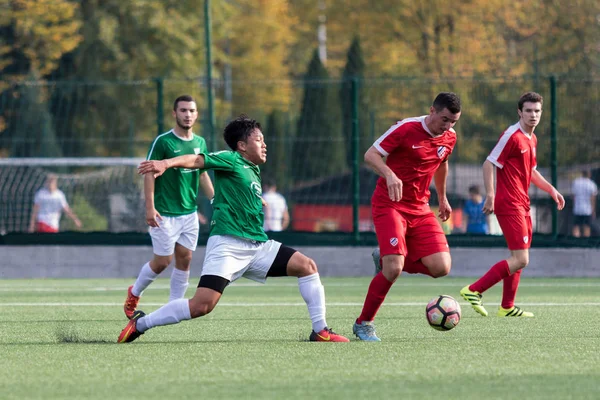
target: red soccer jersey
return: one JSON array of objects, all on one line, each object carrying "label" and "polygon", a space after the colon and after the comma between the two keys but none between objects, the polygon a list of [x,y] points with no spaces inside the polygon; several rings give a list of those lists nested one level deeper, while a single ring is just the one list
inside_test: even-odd
[{"label": "red soccer jersey", "polygon": [[429,188],[434,174],[442,162],[446,161],[453,150],[456,143],[456,133],[452,129],[439,136],[435,136],[430,132],[425,123],[425,116],[401,120],[385,132],[373,145],[380,153],[387,157],[386,164],[397,176],[403,182],[402,199],[398,202],[393,202],[389,197],[386,180],[380,176],[372,198],[373,205],[393,207],[408,214],[421,215],[430,212],[429,204],[430,192]]},{"label": "red soccer jersey", "polygon": [[537,138],[534,133],[530,136],[522,131],[518,122],[508,128],[502,135],[487,159],[498,168],[496,174],[497,178],[495,202],[494,206],[496,215],[529,215],[530,209],[530,199],[528,193],[532,172],[537,167],[536,154]]}]

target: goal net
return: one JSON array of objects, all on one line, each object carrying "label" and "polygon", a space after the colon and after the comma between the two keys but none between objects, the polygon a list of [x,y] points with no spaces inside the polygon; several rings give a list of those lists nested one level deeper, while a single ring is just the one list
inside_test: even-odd
[{"label": "goal net", "polygon": [[28,232],[36,192],[42,188],[51,173],[57,177],[58,188],[63,192],[69,205],[82,222],[82,227],[77,229],[74,223],[63,213],[60,225],[60,231],[78,230],[83,231],[127,232],[142,232],[147,231],[144,214],[143,178],[137,174],[137,166],[143,159],[137,158],[6,158],[0,160],[0,234],[12,232]]}]

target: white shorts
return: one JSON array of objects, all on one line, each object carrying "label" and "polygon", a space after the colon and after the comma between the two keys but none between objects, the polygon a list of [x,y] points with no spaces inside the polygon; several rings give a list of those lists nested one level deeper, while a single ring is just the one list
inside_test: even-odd
[{"label": "white shorts", "polygon": [[265,242],[257,242],[232,236],[216,235],[208,239],[201,275],[214,275],[219,276],[233,282],[241,277],[243,277],[257,282],[264,283],[268,273],[281,247],[281,243],[273,240],[269,240]]},{"label": "white shorts", "polygon": [[152,239],[153,253],[159,256],[168,256],[174,254],[175,244],[177,243],[194,252],[197,246],[199,231],[199,224],[196,212],[190,214],[176,217],[167,217],[163,216],[159,223],[160,227],[151,227],[149,231]]}]

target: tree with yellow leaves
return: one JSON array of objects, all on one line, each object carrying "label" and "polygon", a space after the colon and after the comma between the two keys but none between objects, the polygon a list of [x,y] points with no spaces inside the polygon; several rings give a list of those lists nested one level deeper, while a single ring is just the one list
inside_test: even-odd
[{"label": "tree with yellow leaves", "polygon": [[77,3],[66,0],[5,0],[1,6],[0,17],[0,29],[3,33],[0,37],[0,54],[2,58],[0,62],[0,69],[4,75],[8,75],[14,78],[22,78],[32,72],[42,77],[48,75],[56,69],[59,61],[63,55],[72,51],[78,46],[82,39],[79,30],[82,22],[75,17],[79,7]]}]

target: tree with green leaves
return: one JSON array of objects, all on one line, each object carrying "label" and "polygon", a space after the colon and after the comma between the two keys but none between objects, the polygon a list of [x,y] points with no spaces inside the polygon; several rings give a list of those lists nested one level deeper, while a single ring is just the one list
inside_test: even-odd
[{"label": "tree with green leaves", "polygon": [[287,121],[289,115],[279,110],[273,110],[269,115],[266,122],[265,133],[265,140],[267,145],[268,157],[268,162],[261,167],[263,178],[268,176],[274,180],[280,190],[289,187],[290,179],[289,173],[290,169],[289,162],[289,154],[291,138]]},{"label": "tree with green leaves", "polygon": [[62,151],[57,139],[54,128],[53,119],[48,109],[46,98],[47,87],[41,83],[35,81],[35,76],[30,76],[31,82],[18,85],[10,89],[14,97],[18,97],[18,104],[8,121],[6,133],[11,139],[11,156],[16,157],[62,157]]},{"label": "tree with green leaves", "polygon": [[357,86],[358,96],[357,100],[358,104],[358,110],[359,158],[358,163],[362,159],[362,155],[371,145],[372,139],[368,129],[369,125],[369,114],[368,105],[365,88],[361,83],[364,77],[366,68],[362,52],[359,38],[355,36],[349,49],[347,55],[347,62],[342,75],[342,84],[339,93],[340,102],[342,110],[342,131],[347,144],[346,155],[346,163],[349,168],[352,168],[354,155],[353,154],[352,140],[353,114],[353,82]]},{"label": "tree with green leaves", "polygon": [[315,50],[307,70],[304,81],[304,90],[301,113],[298,121],[292,156],[292,174],[297,181],[312,180],[329,176],[344,171],[346,146],[347,146],[341,132],[340,119],[340,109],[335,95],[332,91],[333,84],[329,77],[328,73],[321,61],[317,50]]}]

